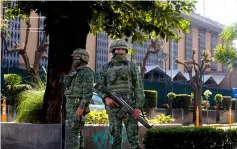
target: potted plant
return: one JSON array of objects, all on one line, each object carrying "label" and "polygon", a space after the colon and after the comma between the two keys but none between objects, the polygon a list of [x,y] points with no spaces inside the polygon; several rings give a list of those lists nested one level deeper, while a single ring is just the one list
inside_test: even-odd
[{"label": "potted plant", "polygon": [[[209,102],[208,99],[210,96],[211,94],[212,96],[212,92],[210,90],[206,90],[204,93],[204,97],[205,96],[207,102]],[[207,108],[208,110],[209,105]]]},{"label": "potted plant", "polygon": [[214,98],[215,101],[218,109],[220,110],[220,109],[222,105],[221,102],[222,104],[223,96],[220,94],[216,94]]},{"label": "potted plant", "polygon": [[211,106],[210,105],[209,101],[205,100],[204,101],[203,99],[202,104],[203,109],[207,109]]},{"label": "potted plant", "polygon": [[224,109],[225,110],[229,110],[230,107],[231,109],[232,103],[231,99],[232,100],[231,96],[223,96],[222,105]]},{"label": "potted plant", "polygon": [[167,94],[168,99],[171,100],[175,99],[176,98],[176,94],[172,92],[171,92]]},{"label": "potted plant", "polygon": [[217,106],[216,117],[216,121],[219,122],[220,120],[220,110],[222,106],[222,104],[223,96],[220,94],[216,94],[214,98],[215,101]]},{"label": "potted plant", "polygon": [[[173,101],[176,97],[176,94],[172,92],[168,93],[167,95],[169,102],[169,107],[173,107]],[[175,106],[175,108],[176,108],[176,107]]]}]

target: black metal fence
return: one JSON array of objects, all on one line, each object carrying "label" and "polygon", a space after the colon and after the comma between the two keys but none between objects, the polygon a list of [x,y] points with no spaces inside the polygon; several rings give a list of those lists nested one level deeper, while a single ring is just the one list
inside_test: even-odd
[{"label": "black metal fence", "polygon": [[[192,89],[189,83],[185,82],[174,82],[176,81],[170,82],[165,82],[150,80],[144,80],[144,89],[149,90],[156,90],[158,93],[158,107],[162,107],[162,105],[168,103],[168,100],[167,95],[169,92],[173,92],[177,94],[191,94],[192,90]],[[209,98],[210,105],[215,105],[215,103],[214,98],[216,94],[221,94],[224,96],[231,96],[232,92],[231,90],[225,89],[216,88],[212,87],[208,87],[204,85],[203,88],[203,92],[208,89],[209,90],[213,93],[212,94]]]}]

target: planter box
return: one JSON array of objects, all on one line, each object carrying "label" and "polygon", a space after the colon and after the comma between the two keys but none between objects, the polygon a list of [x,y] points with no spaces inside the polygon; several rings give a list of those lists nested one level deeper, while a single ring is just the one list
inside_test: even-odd
[{"label": "planter box", "polygon": [[167,109],[161,109],[163,108],[156,109],[158,108],[155,108],[151,109],[144,109],[144,112],[146,112],[146,115],[148,119],[151,119],[155,117],[159,114],[159,115],[162,114],[166,114],[167,113]]},{"label": "planter box", "polygon": [[[40,124],[18,123],[1,123],[1,143],[2,149],[61,149],[61,124]],[[112,138],[110,137],[109,130],[107,125],[86,125],[84,130],[85,142],[85,149],[105,149],[110,148],[112,142]],[[123,149],[129,148],[128,139],[127,141],[126,131],[123,127],[122,144]],[[143,137],[147,129],[143,126],[139,126],[139,140],[142,145]],[[174,127],[181,126],[181,124],[163,124],[159,125],[155,125],[154,127]],[[69,149],[68,136],[66,132],[66,148],[64,149]]]},{"label": "planter box", "polygon": [[183,123],[183,109],[173,109],[172,112],[172,118],[174,118],[176,123]]},{"label": "planter box", "polygon": [[[227,110],[220,110],[220,123],[228,123],[228,115],[229,111]],[[234,122],[234,119],[235,115],[234,110],[232,110],[232,122]]]},{"label": "planter box", "polygon": [[[188,113],[184,113],[184,110],[182,109],[173,109],[172,112],[172,116],[175,120],[175,123],[189,124],[193,124],[193,111],[190,110]],[[209,124],[213,124],[216,123],[216,112],[219,112],[215,110],[208,110],[208,113],[207,110],[202,110],[202,122],[203,124],[207,124],[209,121]],[[220,122],[218,123],[228,123],[228,111],[224,110],[220,110]],[[232,112],[232,122],[234,122],[235,114],[233,109]]]}]

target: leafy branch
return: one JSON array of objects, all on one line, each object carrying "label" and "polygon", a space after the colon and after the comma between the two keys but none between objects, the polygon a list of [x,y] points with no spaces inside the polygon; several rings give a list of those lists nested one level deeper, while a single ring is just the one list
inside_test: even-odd
[{"label": "leafy branch", "polygon": [[[29,15],[21,13],[20,9],[16,8],[8,8],[6,11],[6,19],[4,20],[4,24],[1,25],[1,37],[3,41],[4,45],[4,50],[5,50],[7,54],[15,53],[19,53],[22,57],[24,61],[26,68],[27,72],[28,71],[32,78],[38,78],[39,80],[39,75],[38,73],[40,61],[41,58],[48,58],[44,54],[48,46],[48,43],[46,43],[47,37],[45,33],[44,32],[44,37],[39,46],[35,51],[35,57],[33,67],[30,63],[30,61],[27,52],[27,47],[29,39],[31,24]],[[26,26],[26,30],[25,39],[24,43],[11,43],[13,44],[13,48],[12,49],[8,48],[7,39],[9,27],[8,22],[9,19],[16,19],[14,18],[19,17],[25,22]]]},{"label": "leafy branch", "polygon": [[215,51],[215,57],[217,60],[225,65],[229,71],[237,71],[237,50],[235,46],[234,45],[230,45],[230,41],[231,43],[234,42],[232,41],[237,39],[237,22],[235,22],[230,25],[224,28],[220,35],[220,36],[224,41],[224,43],[220,45],[216,46]]},{"label": "leafy branch", "polygon": [[143,79],[144,77],[144,76],[146,69],[145,67],[151,53],[154,54],[160,52],[162,49],[163,51],[164,41],[160,39],[153,39],[152,38],[151,43],[146,50],[146,53],[143,59],[143,61],[141,69],[141,75]]},{"label": "leafy branch", "polygon": [[[186,60],[182,61],[177,58],[176,61],[176,63],[183,65],[187,70],[189,74],[190,82],[191,85],[194,90],[196,87],[200,88],[202,84],[202,78],[205,71],[211,66],[211,62],[214,61],[214,57],[211,57],[211,55],[210,50],[205,50],[203,51],[201,64],[198,64],[194,58],[196,51],[194,48],[192,54],[192,59],[190,60]],[[193,76],[193,69],[195,73],[194,79]]]},{"label": "leafy branch", "polygon": [[136,41],[140,43],[148,39],[165,39],[166,41],[173,40],[177,41],[180,39],[175,32],[188,32],[188,27],[190,22],[186,20],[182,17],[182,12],[188,13],[192,12],[195,8],[193,6],[195,2],[177,1],[166,2],[158,1],[149,1],[144,2],[138,1],[130,2],[132,1],[98,1],[91,7],[93,10],[93,14],[90,23],[91,32],[95,34],[105,29],[112,39],[127,37],[132,36],[132,42]]}]

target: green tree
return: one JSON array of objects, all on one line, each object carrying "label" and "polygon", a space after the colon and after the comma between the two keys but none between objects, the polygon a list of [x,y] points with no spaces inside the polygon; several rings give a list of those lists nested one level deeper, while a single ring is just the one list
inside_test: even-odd
[{"label": "green tree", "polygon": [[232,41],[237,39],[237,22],[235,22],[230,25],[225,27],[221,33],[220,32],[220,36],[224,41],[225,43],[229,41]]},{"label": "green tree", "polygon": [[[194,93],[194,101],[193,118],[193,122],[197,121],[196,120],[196,109],[198,106],[199,110],[199,117],[201,124],[202,122],[202,109],[201,105],[202,101],[203,83],[203,76],[208,67],[209,69],[211,65],[212,60],[213,62],[215,58],[211,57],[211,54],[209,50],[204,50],[202,56],[202,60],[200,64],[197,63],[194,58],[195,54],[195,49],[194,51],[193,49],[192,60],[188,60],[182,61],[178,59],[176,59],[176,63],[183,65],[187,70],[189,74],[190,82],[190,84]],[[193,70],[195,73],[194,78],[193,75]]]},{"label": "green tree", "polygon": [[233,40],[237,40],[237,22],[234,23],[228,26],[226,26],[220,34],[220,36],[223,40],[224,41],[223,44],[219,45],[215,48],[215,59],[224,64],[230,72],[233,71],[237,72],[237,49],[235,45],[233,44],[229,44],[233,42]]},{"label": "green tree", "polygon": [[150,54],[155,54],[161,51],[162,49],[163,51],[164,42],[163,40],[157,39],[153,39],[152,38],[151,43],[146,50],[146,53],[143,59],[143,62],[141,66],[141,77],[143,78],[145,77],[146,65],[147,61],[149,60]]},{"label": "green tree", "polygon": [[228,48],[226,44],[222,45],[218,45],[215,49],[215,59],[222,63],[226,66],[227,66],[228,71],[233,72],[231,71],[236,72],[237,72],[237,50],[236,48],[232,46],[233,47]]},{"label": "green tree", "polygon": [[167,2],[157,1],[101,1],[75,2],[71,1],[67,2],[33,1],[22,2],[19,1],[14,9],[19,9],[21,14],[30,14],[30,12],[34,10],[47,18],[44,21],[46,34],[49,34],[49,43],[50,41],[49,49],[48,62],[49,64],[47,76],[47,85],[44,97],[42,119],[44,123],[56,123],[60,122],[60,115],[61,93],[60,95],[61,89],[59,82],[61,76],[70,70],[72,62],[71,56],[70,56],[74,49],[79,48],[85,48],[86,44],[86,39],[89,32],[94,33],[104,31],[109,35],[111,39],[131,37],[133,41],[141,42],[147,40],[147,39],[158,38],[169,40],[179,40],[175,32],[188,32],[189,21],[185,20],[182,15],[184,13],[190,13],[195,9],[194,5],[195,1],[171,1]]},{"label": "green tree", "polygon": [[[18,8],[14,8],[16,9],[7,9],[5,13],[6,13],[6,18],[3,20],[1,20],[1,26],[0,24],[1,30],[1,36],[4,47],[3,50],[5,50],[7,54],[15,53],[19,53],[20,57],[21,55],[22,57],[26,67],[27,72],[28,71],[31,81],[33,85],[38,85],[40,81],[40,77],[38,72],[39,68],[40,60],[43,58],[48,58],[44,54],[48,46],[48,44],[46,42],[47,37],[45,33],[44,36],[44,37],[39,47],[35,50],[35,54],[34,63],[35,64],[31,65],[30,62],[27,52],[27,48],[29,39],[29,37],[31,26],[31,21],[28,13],[20,13],[20,9]],[[11,43],[13,44],[13,48],[12,49],[8,48],[7,43],[7,38],[11,38],[11,35],[10,37],[9,32],[11,27],[8,22],[10,18],[11,19],[16,19],[14,18],[18,17],[22,20],[23,20],[26,25],[26,30],[25,39],[24,43]],[[11,3],[12,2],[6,1],[4,1],[4,6],[10,7]]]}]

